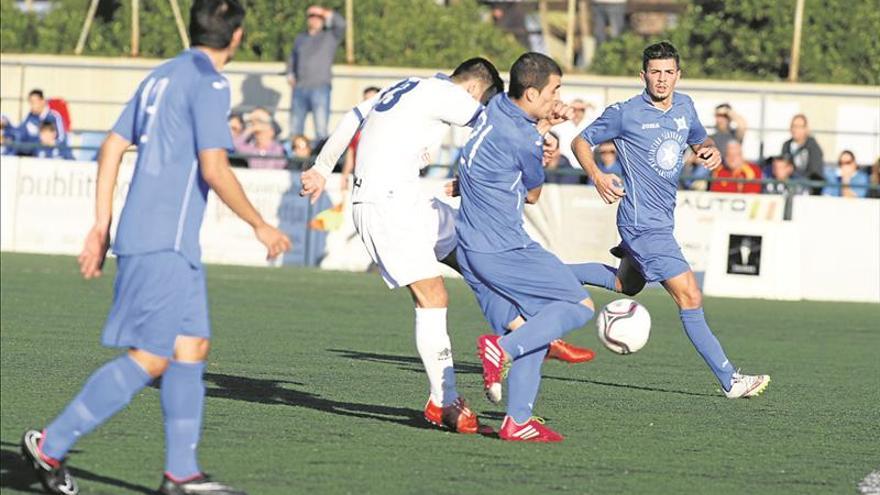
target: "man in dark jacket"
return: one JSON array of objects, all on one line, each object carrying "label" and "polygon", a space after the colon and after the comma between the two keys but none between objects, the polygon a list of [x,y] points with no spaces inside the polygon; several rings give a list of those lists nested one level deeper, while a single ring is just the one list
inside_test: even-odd
[{"label": "man in dark jacket", "polygon": [[[790,129],[792,137],[783,144],[781,154],[794,164],[795,172],[809,180],[824,180],[823,152],[816,140],[810,134],[806,115],[798,114],[792,118]],[[819,194],[820,188],[813,190],[813,194]]]}]

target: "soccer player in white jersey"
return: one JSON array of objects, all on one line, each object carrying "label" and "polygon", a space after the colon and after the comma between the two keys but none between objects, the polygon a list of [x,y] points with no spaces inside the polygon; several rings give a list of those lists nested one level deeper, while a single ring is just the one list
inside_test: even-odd
[{"label": "soccer player in white jersey", "polygon": [[426,370],[430,385],[430,396],[425,409],[426,421],[463,433],[475,433],[479,426],[477,418],[457,392],[450,341],[446,327],[448,297],[441,275],[438,259],[444,259],[454,251],[456,244],[453,223],[454,212],[449,206],[423,196],[420,191],[419,172],[429,161],[429,150],[438,144],[451,125],[468,126],[483,108],[481,104],[503,89],[503,83],[492,63],[480,57],[464,61],[449,77],[441,73],[429,78],[407,78],[385,89],[372,98],[361,103],[345,116],[320,153],[314,167],[302,174],[303,194],[316,199],[323,191],[327,177],[359,127],[361,134],[357,152],[352,200],[355,228],[389,288],[409,287],[415,306],[415,332],[417,348]]}]

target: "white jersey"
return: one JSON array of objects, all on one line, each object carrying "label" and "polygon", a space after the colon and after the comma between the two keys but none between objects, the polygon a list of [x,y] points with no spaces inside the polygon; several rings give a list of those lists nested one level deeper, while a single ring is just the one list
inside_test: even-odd
[{"label": "white jersey", "polygon": [[446,134],[449,125],[465,126],[475,118],[482,106],[462,88],[442,74],[431,78],[408,78],[390,86],[373,99],[363,102],[355,109],[363,118],[355,165],[355,176],[352,203],[379,202],[414,195],[419,190],[418,181],[420,169],[428,165],[430,161],[429,150],[435,148]]}]

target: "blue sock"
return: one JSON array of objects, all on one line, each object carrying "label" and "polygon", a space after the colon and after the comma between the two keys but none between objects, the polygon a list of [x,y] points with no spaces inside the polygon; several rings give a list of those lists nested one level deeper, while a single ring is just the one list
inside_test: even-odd
[{"label": "blue sock", "polygon": [[544,352],[534,352],[516,359],[512,364],[507,378],[508,395],[507,415],[519,424],[523,424],[531,417],[534,404],[538,394],[541,378],[541,369],[544,359]]},{"label": "blue sock", "polygon": [[685,309],[680,310],[681,319],[686,333],[697,351],[701,355],[725,390],[729,390],[731,378],[735,369],[726,356],[721,345],[710,329],[706,321],[703,308]]},{"label": "blue sock", "polygon": [[503,337],[499,340],[500,345],[511,357],[515,359],[535,350],[546,346],[552,341],[560,338],[572,330],[584,325],[593,316],[593,311],[581,304],[561,301],[557,301],[549,304],[515,331]]},{"label": "blue sock", "polygon": [[202,377],[205,367],[205,362],[187,363],[172,361],[163,376],[161,387],[161,401],[164,417],[166,436],[166,473],[178,480],[188,479],[200,473],[197,458],[197,447],[199,442],[205,391]]},{"label": "blue sock", "polygon": [[616,286],[617,269],[613,267],[599,263],[582,263],[580,264],[567,264],[566,266],[571,270],[582,285],[589,285],[604,288],[611,291],[617,291]]},{"label": "blue sock", "polygon": [[42,448],[43,454],[58,460],[63,459],[78,439],[103,423],[127,405],[135,394],[146,386],[153,378],[127,354],[123,354],[95,371],[86,382],[79,394],[71,401],[67,407],[46,429]]}]

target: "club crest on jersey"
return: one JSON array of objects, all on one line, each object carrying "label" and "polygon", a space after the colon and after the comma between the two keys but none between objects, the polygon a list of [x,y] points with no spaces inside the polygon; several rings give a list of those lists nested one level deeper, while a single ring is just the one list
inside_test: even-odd
[{"label": "club crest on jersey", "polygon": [[665,131],[653,141],[649,153],[649,164],[659,175],[667,179],[672,179],[676,177],[681,165],[681,160],[684,138],[677,132]]},{"label": "club crest on jersey", "polygon": [[682,117],[677,117],[673,119],[677,127],[676,131],[680,131],[689,129],[688,128],[687,121],[685,116],[680,116]]}]

